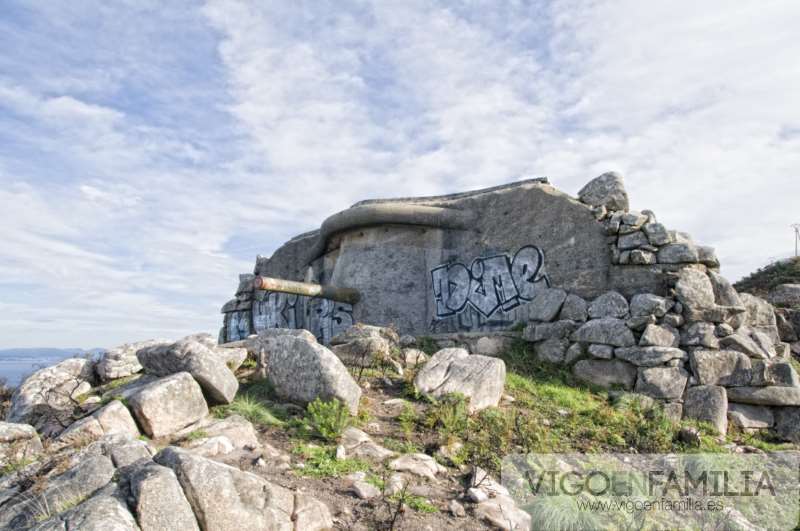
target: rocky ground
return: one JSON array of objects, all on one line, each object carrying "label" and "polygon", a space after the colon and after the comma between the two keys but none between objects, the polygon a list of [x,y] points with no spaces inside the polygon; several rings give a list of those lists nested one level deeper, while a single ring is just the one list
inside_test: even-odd
[{"label": "rocky ground", "polygon": [[236,343],[219,346],[209,335],[194,335],[177,342],[154,341],[112,349],[98,363],[74,358],[31,375],[7,402],[6,422],[0,424],[0,529],[408,529],[547,529],[570,524],[543,500],[521,510],[498,482],[503,455],[521,452],[685,452],[756,453],[794,446],[780,442],[772,431],[731,427],[724,436],[711,423],[671,418],[661,402],[645,395],[586,383],[567,365],[544,360],[537,343],[504,336],[479,340],[482,352],[494,351],[492,357],[442,345],[430,338],[400,338],[391,330],[357,325],[324,348],[303,330],[270,330]]}]

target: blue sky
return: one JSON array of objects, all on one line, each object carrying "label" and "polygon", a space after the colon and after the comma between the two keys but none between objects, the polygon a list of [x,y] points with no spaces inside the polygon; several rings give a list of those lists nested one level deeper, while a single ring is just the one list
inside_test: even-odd
[{"label": "blue sky", "polygon": [[664,223],[718,249],[725,275],[734,280],[768,261],[791,253],[800,187],[800,45],[795,35],[800,3],[791,1],[727,2],[552,1],[374,2],[117,1],[9,2],[0,7],[0,281],[0,348],[32,346],[111,346],[127,341],[219,329],[219,309],[236,287],[238,273],[251,271],[256,253],[268,255],[289,236],[317,227],[325,217],[363,198],[443,193],[498,184],[524,176],[548,176],[556,186],[572,194],[593,177],[612,168],[624,174],[634,209],[653,209]]}]

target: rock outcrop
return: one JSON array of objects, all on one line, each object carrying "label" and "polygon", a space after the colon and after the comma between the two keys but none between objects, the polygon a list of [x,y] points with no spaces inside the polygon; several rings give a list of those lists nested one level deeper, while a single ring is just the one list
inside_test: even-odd
[{"label": "rock outcrop", "polygon": [[41,433],[48,435],[57,434],[74,421],[73,413],[78,404],[79,397],[89,391],[94,381],[94,363],[88,359],[71,358],[54,365],[37,371],[23,381],[12,396],[11,407],[6,419],[10,422],[31,424]]}]

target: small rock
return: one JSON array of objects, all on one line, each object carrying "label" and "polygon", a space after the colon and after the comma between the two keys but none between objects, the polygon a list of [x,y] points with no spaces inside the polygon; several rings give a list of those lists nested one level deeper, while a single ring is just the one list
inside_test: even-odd
[{"label": "small rock", "polygon": [[684,346],[699,346],[714,349],[718,349],[720,345],[715,333],[716,328],[714,324],[703,322],[695,322],[685,327],[680,339],[680,344]]},{"label": "small rock", "polygon": [[671,347],[662,347],[651,346],[647,347],[639,347],[617,348],[614,353],[617,358],[624,360],[634,365],[642,367],[655,367],[674,359],[684,360],[687,359],[687,354],[683,350]]},{"label": "small rock", "polygon": [[484,491],[480,489],[475,487],[471,487],[466,491],[466,495],[469,500],[475,503],[480,503],[489,499],[488,495]]},{"label": "small rock", "polygon": [[622,319],[627,318],[629,311],[629,306],[627,301],[622,295],[614,291],[610,291],[598,297],[589,305],[588,314],[591,319],[611,318]]},{"label": "small rock", "polygon": [[726,323],[721,323],[715,326],[715,335],[720,338],[723,338],[733,334],[734,330],[732,326]]},{"label": "small rock", "polygon": [[649,324],[645,329],[639,341],[639,346],[672,347],[677,347],[680,343],[680,335],[675,329],[653,324]]},{"label": "small rock", "polygon": [[672,300],[652,294],[637,294],[632,297],[630,305],[630,312],[632,317],[639,317],[653,315],[657,317],[662,317],[671,309],[674,304]]},{"label": "small rock", "polygon": [[697,428],[688,426],[683,426],[679,431],[678,437],[680,441],[691,446],[697,447],[700,446],[701,442],[700,432]]},{"label": "small rock", "polygon": [[32,460],[43,451],[43,447],[39,437],[36,431],[32,426],[25,424],[4,422],[0,421],[0,469],[13,462],[14,463]]},{"label": "small rock", "polygon": [[649,241],[652,245],[659,246],[670,244],[672,240],[667,230],[663,224],[654,222],[644,224],[643,229],[648,238]]},{"label": "small rock", "polygon": [[537,358],[541,361],[553,364],[560,364],[564,362],[565,354],[571,342],[567,339],[548,339],[534,345],[534,352]]},{"label": "small rock", "polygon": [[423,351],[413,348],[405,348],[402,352],[402,356],[404,364],[408,368],[412,368],[425,363],[428,359],[428,356]]},{"label": "small rock", "polygon": [[592,357],[600,359],[612,359],[614,352],[614,347],[607,345],[592,344],[588,348],[588,352]]},{"label": "small rock", "polygon": [[371,499],[378,497],[381,493],[379,489],[373,485],[364,481],[355,481],[351,487],[352,492],[354,492],[358,498],[366,500]]},{"label": "small rock", "polygon": [[588,318],[588,302],[578,296],[570,293],[565,299],[561,308],[559,318],[560,320],[564,320],[578,322],[585,322]]},{"label": "small rock", "polygon": [[764,429],[771,428],[774,424],[774,416],[771,408],[764,406],[760,406],[744,404],[728,403],[728,418],[731,424],[745,430],[756,429]]},{"label": "small rock", "polygon": [[710,308],[715,306],[715,296],[713,286],[708,276],[703,272],[694,269],[686,268],[679,273],[679,278],[675,287],[675,292],[678,299],[684,306],[700,309],[705,308]]},{"label": "small rock", "polygon": [[451,514],[456,517],[466,517],[466,511],[464,507],[459,502],[455,500],[451,500],[448,506],[448,508]]},{"label": "small rock", "polygon": [[508,338],[501,336],[483,336],[476,341],[475,354],[490,356],[497,356],[505,352],[510,345]]},{"label": "small rock", "polygon": [[401,472],[406,472],[435,481],[437,473],[441,473],[447,470],[437,463],[432,457],[425,454],[416,453],[414,454],[405,454],[394,460],[389,463],[390,469]]},{"label": "small rock", "polygon": [[699,260],[699,253],[697,248],[692,242],[687,243],[673,243],[665,245],[659,249],[658,256],[658,263],[666,264],[697,263]]},{"label": "small rock", "polygon": [[603,318],[589,321],[583,325],[573,333],[570,339],[576,342],[603,344],[611,345],[621,347],[633,346],[635,343],[635,339],[630,329],[626,326],[625,321],[613,318]]}]

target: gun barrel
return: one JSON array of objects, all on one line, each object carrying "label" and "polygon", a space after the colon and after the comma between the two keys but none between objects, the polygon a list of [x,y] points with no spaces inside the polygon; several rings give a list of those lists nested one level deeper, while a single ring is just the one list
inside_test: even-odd
[{"label": "gun barrel", "polygon": [[320,297],[347,303],[354,304],[360,300],[360,293],[357,289],[293,281],[269,277],[257,276],[254,280],[254,287],[261,290],[282,292],[314,297]]}]

